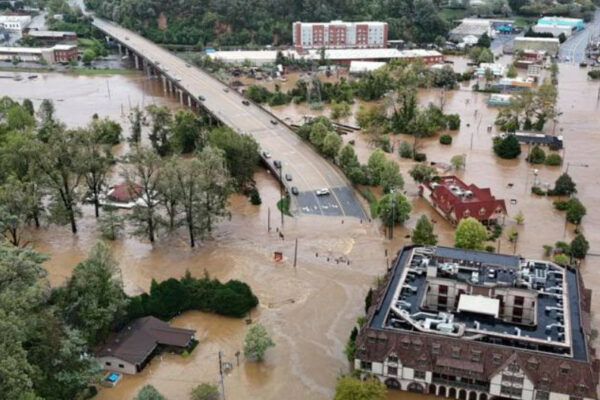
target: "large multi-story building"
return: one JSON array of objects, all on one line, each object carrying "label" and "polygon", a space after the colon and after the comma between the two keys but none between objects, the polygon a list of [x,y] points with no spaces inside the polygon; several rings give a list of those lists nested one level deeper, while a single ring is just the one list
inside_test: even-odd
[{"label": "large multi-story building", "polygon": [[295,22],[293,25],[293,41],[294,47],[298,50],[317,48],[382,48],[387,47],[388,33],[388,25],[384,22],[354,22],[332,21],[328,23],[315,23]]},{"label": "large multi-story building", "polygon": [[9,15],[0,15],[0,26],[9,31],[13,32],[20,33],[30,24],[32,20],[31,16]]},{"label": "large multi-story building", "polygon": [[443,247],[407,246],[400,252],[385,284],[377,290],[366,320],[357,337],[354,368],[364,374],[373,374],[389,387],[464,400],[512,399],[519,400],[573,400],[596,399],[600,365],[589,342],[591,334],[590,323],[591,290],[585,289],[579,271],[546,261],[528,260],[515,256]]}]

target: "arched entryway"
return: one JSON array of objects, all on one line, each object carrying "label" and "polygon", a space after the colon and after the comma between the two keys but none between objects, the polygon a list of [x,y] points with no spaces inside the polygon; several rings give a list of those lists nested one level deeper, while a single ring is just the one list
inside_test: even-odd
[{"label": "arched entryway", "polygon": [[477,400],[477,393],[473,391],[469,392],[469,400]]},{"label": "arched entryway", "polygon": [[437,394],[436,385],[434,384],[430,384],[429,387],[428,393],[433,395]]},{"label": "arched entryway", "polygon": [[411,382],[408,386],[407,389],[408,391],[416,393],[425,393],[425,389],[423,385],[419,383],[415,382]]},{"label": "arched entryway", "polygon": [[438,396],[443,397],[441,396],[446,397],[447,395],[446,387],[444,386],[439,386],[438,389]]},{"label": "arched entryway", "polygon": [[393,378],[387,378],[384,383],[388,388],[397,389],[401,389],[401,387],[400,383],[397,379]]},{"label": "arched entryway", "polygon": [[449,393],[448,397],[452,398],[456,398],[457,392],[456,394],[456,390],[455,388],[451,388],[449,389]]},{"label": "arched entryway", "polygon": [[461,400],[466,400],[467,396],[467,394],[466,390],[462,389],[460,389],[458,395],[458,399]]},{"label": "arched entryway", "polygon": [[488,395],[485,393],[481,393],[479,397],[479,400],[488,400]]}]

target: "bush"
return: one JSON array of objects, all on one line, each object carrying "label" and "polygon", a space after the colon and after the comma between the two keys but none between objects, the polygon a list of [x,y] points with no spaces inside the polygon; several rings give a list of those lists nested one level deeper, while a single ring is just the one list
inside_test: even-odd
[{"label": "bush", "polygon": [[550,166],[558,166],[562,165],[562,157],[558,154],[549,154],[546,158],[544,162],[545,165]]},{"label": "bush", "polygon": [[425,153],[416,153],[414,157],[414,161],[421,162],[423,162],[427,160],[427,157]]},{"label": "bush", "polygon": [[597,80],[595,79],[600,79],[600,69],[598,69],[594,70],[588,71],[588,76],[592,79]]},{"label": "bush", "polygon": [[441,144],[446,145],[450,145],[452,142],[452,136],[451,136],[447,134],[444,134],[440,136],[439,141]]},{"label": "bush", "polygon": [[553,257],[553,261],[558,264],[564,265],[568,265],[569,263],[569,258],[567,255],[563,254],[557,254]]},{"label": "bush", "polygon": [[544,196],[548,193],[541,188],[537,186],[533,186],[531,189],[532,193],[539,196]]},{"label": "bush", "polygon": [[461,122],[460,117],[458,114],[450,114],[446,115],[446,118],[448,129],[453,130],[458,130],[460,127]]},{"label": "bush", "polygon": [[585,258],[587,253],[589,250],[589,243],[586,239],[582,234],[578,234],[573,240],[570,245],[570,255],[576,258],[581,259]]},{"label": "bush", "polygon": [[249,190],[249,195],[251,204],[255,205],[259,205],[262,204],[262,200],[261,199],[260,194],[257,188],[254,187]]},{"label": "bush", "polygon": [[495,247],[491,245],[488,245],[485,247],[485,251],[492,253],[496,252],[495,251]]},{"label": "bush", "polygon": [[539,146],[535,146],[531,151],[528,157],[527,156],[527,161],[533,164],[543,164],[546,158],[546,155],[543,149]]},{"label": "bush", "polygon": [[144,316],[151,315],[166,320],[170,319],[184,311],[193,310],[212,312],[222,315],[236,317],[243,317],[247,312],[258,304],[258,300],[247,284],[236,280],[231,280],[224,284],[215,279],[210,279],[207,275],[203,278],[192,278],[188,271],[184,277],[179,280],[172,278],[159,283],[153,279],[149,295],[145,293],[131,298],[127,312],[129,320]]},{"label": "bush", "polygon": [[500,158],[507,159],[513,159],[519,156],[521,152],[520,144],[517,139],[515,135],[509,134],[505,138],[496,140],[493,146],[494,151]]},{"label": "bush", "polygon": [[582,218],[586,215],[586,209],[584,205],[576,198],[569,199],[569,205],[566,213],[566,217],[567,221],[577,225],[581,223]]},{"label": "bush", "polygon": [[400,157],[409,159],[413,157],[413,149],[410,143],[404,141],[400,143],[398,152],[399,152]]},{"label": "bush", "polygon": [[555,208],[560,211],[566,211],[569,207],[570,202],[568,201],[556,201],[553,203]]}]

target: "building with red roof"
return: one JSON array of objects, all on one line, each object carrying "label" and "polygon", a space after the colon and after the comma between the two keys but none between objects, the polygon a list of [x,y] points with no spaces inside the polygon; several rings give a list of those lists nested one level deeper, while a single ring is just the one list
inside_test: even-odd
[{"label": "building with red roof", "polygon": [[455,225],[463,218],[472,217],[485,224],[495,223],[502,216],[507,214],[506,206],[504,200],[495,198],[491,193],[490,188],[480,188],[473,184],[468,185],[455,176],[452,175],[448,176],[444,176],[428,182],[424,182],[419,188],[419,192],[422,197],[430,203],[435,210],[451,223]]}]

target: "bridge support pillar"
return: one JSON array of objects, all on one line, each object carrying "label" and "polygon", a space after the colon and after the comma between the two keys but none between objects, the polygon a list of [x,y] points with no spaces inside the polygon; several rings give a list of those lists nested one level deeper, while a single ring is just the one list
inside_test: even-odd
[{"label": "bridge support pillar", "polygon": [[122,56],[122,45],[119,43],[117,44],[119,55]]},{"label": "bridge support pillar", "polygon": [[166,77],[163,75],[161,75],[161,78],[163,87],[163,91],[166,95],[167,91],[167,84]]},{"label": "bridge support pillar", "polygon": [[125,54],[128,58],[130,54],[129,55],[129,50],[126,46],[125,49]]},{"label": "bridge support pillar", "polygon": [[179,94],[179,98],[181,106],[182,105],[184,105],[184,94],[182,90],[178,89],[177,90]]},{"label": "bridge support pillar", "polygon": [[139,58],[137,54],[135,54],[133,55],[135,66],[135,68],[139,70],[140,69],[140,65]]},{"label": "bridge support pillar", "polygon": [[169,93],[173,93],[173,85],[171,80],[168,80],[168,91]]},{"label": "bridge support pillar", "polygon": [[188,107],[192,108],[193,107],[193,103],[192,96],[190,95],[188,95]]}]

